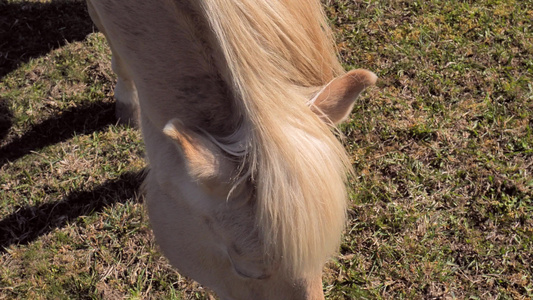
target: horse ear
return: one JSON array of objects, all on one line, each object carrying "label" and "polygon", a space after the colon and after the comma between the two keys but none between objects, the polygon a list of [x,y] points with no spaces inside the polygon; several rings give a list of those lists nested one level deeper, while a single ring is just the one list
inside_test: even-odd
[{"label": "horse ear", "polygon": [[362,91],[367,87],[376,84],[377,76],[372,72],[362,69],[356,69],[336,78],[322,89],[314,98],[311,105],[311,110],[317,114],[322,119],[326,122],[332,122],[335,124],[339,124],[347,118],[353,107],[354,102]]},{"label": "horse ear", "polygon": [[176,118],[169,121],[163,129],[164,134],[170,138],[178,147],[182,153],[185,159],[187,168],[189,175],[211,192],[224,192],[219,189],[227,189],[229,177],[225,178],[227,174],[231,174],[233,170],[231,164],[218,147],[207,138],[185,127],[179,119]]}]

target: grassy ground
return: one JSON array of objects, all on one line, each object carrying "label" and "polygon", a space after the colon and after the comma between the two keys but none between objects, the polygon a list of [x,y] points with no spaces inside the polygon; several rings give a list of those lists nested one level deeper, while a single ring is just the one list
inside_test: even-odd
[{"label": "grassy ground", "polygon": [[[363,67],[377,72],[381,82],[357,102],[350,121],[342,127],[357,176],[351,184],[352,206],[340,257],[329,264],[325,274],[324,288],[329,299],[533,299],[533,0],[427,1],[381,1],[326,0],[327,11],[338,37],[338,47],[346,68]],[[116,125],[113,115],[112,89],[115,78],[110,68],[110,55],[103,36],[94,32],[82,1],[32,2],[0,0],[0,275],[0,299],[68,299],[72,298],[139,299],[204,299],[210,296],[201,286],[176,274],[157,252],[137,189],[145,167],[140,133],[132,128]]]}]

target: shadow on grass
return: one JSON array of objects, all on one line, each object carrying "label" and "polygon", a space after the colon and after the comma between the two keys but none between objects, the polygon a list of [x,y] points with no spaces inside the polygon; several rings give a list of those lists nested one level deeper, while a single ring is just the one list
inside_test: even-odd
[{"label": "shadow on grass", "polygon": [[110,102],[97,102],[69,110],[63,111],[59,114],[36,125],[24,135],[18,138],[14,138],[11,142],[0,148],[0,167],[9,162],[22,157],[28,154],[32,151],[41,149],[49,145],[55,144],[66,140],[77,134],[86,134],[101,130],[108,125],[117,123],[114,114],[114,103]]},{"label": "shadow on grass", "polygon": [[108,181],[90,191],[77,191],[73,192],[60,201],[56,202],[43,204],[38,206],[21,208],[14,213],[6,217],[0,221],[0,253],[4,253],[9,246],[17,244],[20,245],[25,245],[33,241],[39,237],[48,233],[55,229],[63,227],[68,223],[74,221],[79,217],[88,215],[101,211],[105,208],[116,203],[126,203],[132,199],[136,199],[136,193],[144,177],[144,170],[137,172],[129,172],[122,174],[119,178]]},{"label": "shadow on grass", "polygon": [[23,63],[33,58],[41,56],[70,42],[81,41],[90,33],[96,30],[88,14],[85,1],[75,0],[55,0],[45,3],[22,1],[14,1],[0,0],[0,79]]},{"label": "shadow on grass", "polygon": [[[38,2],[0,0],[0,79],[29,60],[46,54],[52,50],[63,46],[67,43],[84,40],[87,35],[97,30],[89,17],[85,0],[54,0],[44,3]],[[5,138],[12,125],[12,115],[3,99],[0,99],[0,140]]]},{"label": "shadow on grass", "polygon": [[4,100],[0,99],[0,140],[4,139],[8,133],[12,125],[12,117],[13,117],[12,113],[7,106],[7,104]]}]

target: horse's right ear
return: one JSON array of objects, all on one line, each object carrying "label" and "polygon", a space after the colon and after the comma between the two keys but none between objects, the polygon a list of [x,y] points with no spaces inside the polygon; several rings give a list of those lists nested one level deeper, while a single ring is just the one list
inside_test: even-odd
[{"label": "horse's right ear", "polygon": [[354,102],[362,91],[367,87],[375,84],[377,80],[377,76],[372,72],[362,69],[356,69],[336,78],[322,89],[313,99],[310,108],[314,112],[322,119],[326,122],[332,122],[335,124],[339,124],[347,118],[353,107]]},{"label": "horse's right ear", "polygon": [[179,119],[173,119],[168,122],[162,132],[173,141],[185,158],[187,168],[189,175],[193,178],[211,193],[226,193],[231,187],[228,182],[234,169],[234,167],[228,159],[223,154],[219,148],[206,137],[193,131],[185,126]]}]

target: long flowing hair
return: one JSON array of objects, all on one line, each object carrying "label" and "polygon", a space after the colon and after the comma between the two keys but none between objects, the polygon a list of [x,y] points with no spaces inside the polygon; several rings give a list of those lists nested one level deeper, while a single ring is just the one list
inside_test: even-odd
[{"label": "long flowing hair", "polygon": [[232,88],[248,129],[246,137],[250,144],[244,162],[256,189],[256,225],[260,231],[265,249],[270,258],[280,262],[288,273],[295,274],[320,272],[324,263],[338,248],[344,224],[347,201],[346,188],[346,177],[352,168],[347,153],[332,132],[332,128],[321,121],[306,105],[308,98],[302,90],[327,84],[335,77],[344,73],[335,52],[332,36],[319,0],[200,0],[201,5],[219,44],[228,68]]}]

